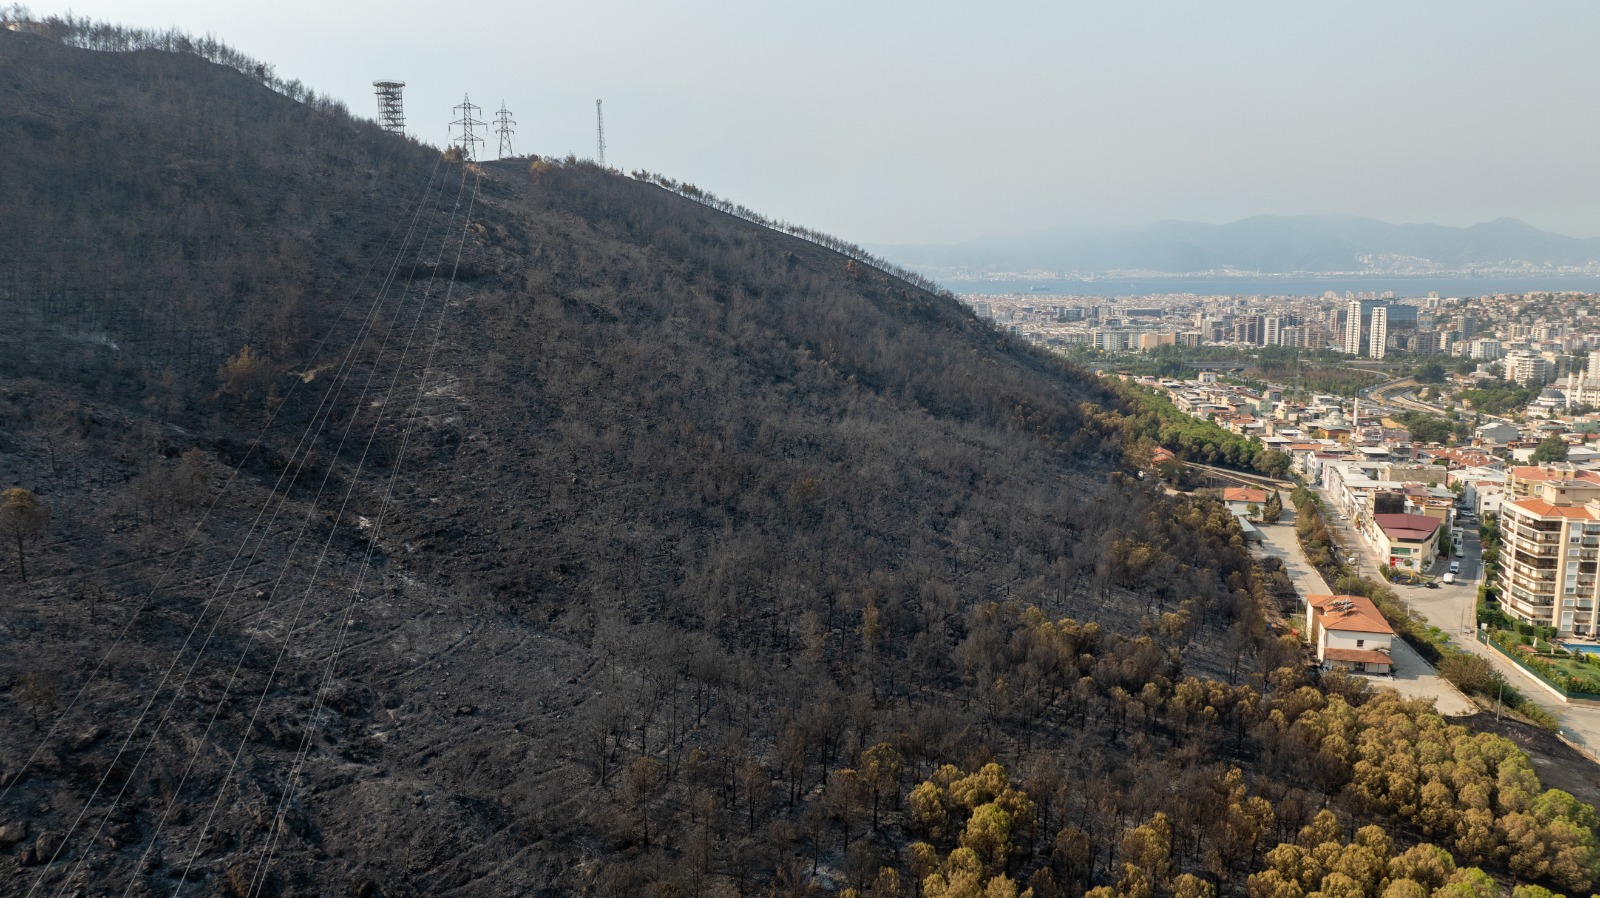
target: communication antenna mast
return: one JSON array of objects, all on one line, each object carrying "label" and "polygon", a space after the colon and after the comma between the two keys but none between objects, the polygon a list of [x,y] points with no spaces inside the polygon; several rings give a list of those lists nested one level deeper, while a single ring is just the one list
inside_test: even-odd
[{"label": "communication antenna mast", "polygon": [[602,168],[606,168],[605,153],[605,142],[603,121],[602,100],[597,98],[596,102],[597,124],[597,155],[596,160],[598,165]]},{"label": "communication antenna mast", "polygon": [[383,131],[403,136],[405,128],[402,97],[402,90],[406,83],[397,81],[375,81],[373,84],[378,102],[378,122]]},{"label": "communication antenna mast", "polygon": [[511,117],[511,113],[506,109],[504,99],[501,108],[496,112],[497,117],[496,122],[499,139],[498,158],[504,159],[513,156],[512,139],[516,122]]},{"label": "communication antenna mast", "polygon": [[481,112],[481,108],[471,103],[469,97],[465,93],[463,103],[453,108],[459,117],[451,123],[452,128],[460,128],[460,134],[455,139],[453,145],[461,149],[464,162],[476,160],[476,147],[484,142],[482,138],[477,136],[477,129],[485,127],[485,123],[475,117],[475,113]]}]

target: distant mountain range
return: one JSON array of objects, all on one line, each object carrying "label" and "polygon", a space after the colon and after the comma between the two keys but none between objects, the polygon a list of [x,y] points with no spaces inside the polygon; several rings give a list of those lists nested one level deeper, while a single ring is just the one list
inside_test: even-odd
[{"label": "distant mountain range", "polygon": [[1042,270],[1062,275],[1151,274],[1216,274],[1221,272],[1411,274],[1466,272],[1523,272],[1565,270],[1600,270],[1600,239],[1580,239],[1542,231],[1516,219],[1505,218],[1464,228],[1430,224],[1395,224],[1349,215],[1260,216],[1220,225],[1172,220],[1132,227],[1066,226],[1024,234],[989,236],[958,244],[869,246],[876,253],[901,264],[947,275],[964,270],[974,275]]}]

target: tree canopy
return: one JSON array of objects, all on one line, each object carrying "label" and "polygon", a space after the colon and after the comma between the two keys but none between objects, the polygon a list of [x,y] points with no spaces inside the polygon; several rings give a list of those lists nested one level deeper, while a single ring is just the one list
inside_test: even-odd
[{"label": "tree canopy", "polygon": [[1552,434],[1541,441],[1532,452],[1531,459],[1534,463],[1563,462],[1568,459],[1569,451],[1569,444],[1558,435]]}]

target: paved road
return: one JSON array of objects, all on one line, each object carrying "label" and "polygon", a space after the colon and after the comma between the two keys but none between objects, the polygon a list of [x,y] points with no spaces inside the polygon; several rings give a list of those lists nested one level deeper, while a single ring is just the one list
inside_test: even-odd
[{"label": "paved road", "polygon": [[[1458,559],[1461,568],[1455,584],[1432,589],[1394,584],[1395,590],[1411,612],[1447,632],[1455,646],[1485,657],[1511,684],[1515,684],[1530,699],[1556,716],[1561,722],[1561,734],[1600,762],[1600,706],[1568,702],[1545,688],[1541,682],[1474,638],[1471,627],[1475,617],[1477,590],[1482,578],[1481,550],[1475,526],[1464,528],[1464,556]],[[1329,523],[1341,548],[1356,556],[1363,576],[1378,578],[1378,556],[1336,512],[1330,512]],[[1447,561],[1441,558],[1432,573],[1443,574],[1447,569]]]},{"label": "paved road", "polygon": [[[1434,668],[1400,639],[1393,642],[1394,676],[1367,676],[1374,686],[1394,688],[1406,697],[1433,699],[1439,712],[1447,716],[1461,716],[1475,713],[1478,708],[1452,685],[1438,676]],[[1279,524],[1265,524],[1260,528],[1264,536],[1262,552],[1281,561],[1300,595],[1332,593],[1327,583],[1305,557],[1294,530],[1294,512],[1288,492],[1283,492],[1284,512]]]}]

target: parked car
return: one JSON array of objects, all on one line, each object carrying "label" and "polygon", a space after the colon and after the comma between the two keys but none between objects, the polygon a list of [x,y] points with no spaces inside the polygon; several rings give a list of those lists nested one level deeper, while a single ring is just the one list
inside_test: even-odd
[{"label": "parked car", "polygon": [[1459,573],[1460,567],[1460,561],[1451,561],[1449,567],[1449,573],[1454,574]]},{"label": "parked car", "polygon": [[1425,587],[1431,589],[1438,589],[1439,587],[1438,582],[1430,580],[1424,584]]}]

